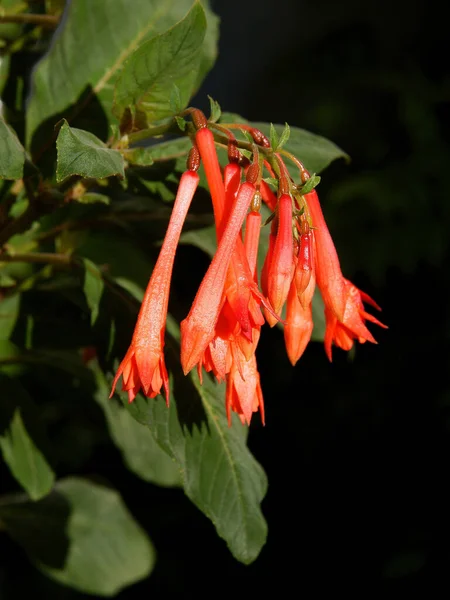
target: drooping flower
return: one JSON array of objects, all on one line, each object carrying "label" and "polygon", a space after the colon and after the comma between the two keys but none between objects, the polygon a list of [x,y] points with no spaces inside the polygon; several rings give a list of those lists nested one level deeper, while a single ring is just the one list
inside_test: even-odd
[{"label": "drooping flower", "polygon": [[345,350],[350,350],[353,346],[353,340],[357,339],[361,343],[368,341],[376,343],[375,339],[365,325],[365,321],[370,321],[382,327],[387,327],[378,320],[364,310],[363,300],[381,311],[379,306],[366,294],[359,289],[343,276],[336,250],[322,212],[317,194],[314,190],[305,196],[314,227],[316,268],[315,270],[317,281],[325,306],[326,329],[324,342],[327,355],[331,362],[332,356],[332,343]]},{"label": "drooping flower", "polygon": [[228,268],[236,241],[240,232],[251,201],[255,193],[255,186],[245,181],[240,188],[234,206],[222,235],[217,251],[201,283],[188,315],[181,323],[181,362],[185,375],[201,360],[202,356],[208,345],[214,338],[215,328],[224,299],[222,294],[224,287]]},{"label": "drooping flower", "polygon": [[316,279],[319,288],[325,305],[335,314],[338,319],[343,319],[346,299],[345,296],[345,286],[338,256],[330,233],[327,226],[321,209],[317,192],[314,190],[304,196],[306,202],[310,213],[314,228],[315,245]]},{"label": "drooping flower", "polygon": [[167,316],[170,283],[176,249],[178,244],[183,224],[191,202],[199,182],[199,175],[193,170],[188,170],[182,175],[165,238],[145,293],[129,349],[119,367],[113,382],[111,396],[121,375],[123,379],[122,390],[128,392],[129,402],[133,401],[140,388],[147,397],[154,398],[164,386],[167,405],[169,401],[169,391],[168,376],[163,353],[164,344],[165,324]]},{"label": "drooping flower", "polygon": [[368,341],[373,343],[377,343],[372,335],[365,325],[365,321],[369,321],[387,329],[387,327],[372,315],[364,310],[363,300],[377,309],[382,310],[369,296],[360,290],[348,280],[343,277],[345,293],[345,305],[343,318],[340,321],[329,307],[325,306],[326,329],[324,341],[326,354],[331,362],[332,358],[332,343],[344,350],[349,351],[353,346],[353,340],[355,339],[362,343]]},{"label": "drooping flower", "polygon": [[279,315],[286,301],[294,272],[293,253],[293,233],[292,224],[293,212],[292,199],[289,194],[282,194],[278,201],[278,226],[276,238],[267,278],[267,288],[268,298],[275,312]]},{"label": "drooping flower", "polygon": [[231,424],[231,410],[238,414],[242,423],[246,423],[249,425],[254,412],[260,411],[262,424],[265,422],[263,396],[260,383],[260,377],[257,366],[255,354],[252,354],[248,360],[244,355],[238,346],[234,344],[232,346],[232,359],[230,372],[227,376],[226,401],[226,410],[229,424]]},{"label": "drooping flower", "polygon": [[312,310],[311,302],[304,307],[299,299],[294,279],[290,287],[286,305],[286,320],[284,326],[284,335],[286,350],[290,361],[292,365],[296,364],[304,352],[310,340],[313,329]]}]

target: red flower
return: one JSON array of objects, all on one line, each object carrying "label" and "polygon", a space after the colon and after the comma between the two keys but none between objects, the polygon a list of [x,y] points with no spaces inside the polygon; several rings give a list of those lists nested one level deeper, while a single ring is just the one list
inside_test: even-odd
[{"label": "red flower", "polygon": [[161,248],[159,256],[148,284],[138,317],[130,347],[119,367],[113,382],[111,397],[121,375],[123,379],[122,390],[127,391],[131,403],[141,388],[145,395],[152,398],[159,394],[163,386],[165,391],[167,405],[169,401],[169,393],[168,376],[163,354],[165,326],[168,305],[170,282],[176,250],[184,221],[192,199],[199,183],[199,177],[196,172],[189,170],[182,175],[165,238]]},{"label": "red flower", "polygon": [[315,246],[316,276],[317,284],[320,290],[325,305],[335,314],[338,319],[342,319],[344,314],[345,306],[345,286],[336,249],[324,218],[320,205],[318,196],[315,190],[304,196],[309,210],[314,228]]},{"label": "red flower", "polygon": [[293,253],[293,231],[292,226],[293,210],[292,199],[289,194],[282,194],[278,201],[278,228],[274,247],[268,271],[267,282],[267,288],[268,298],[275,312],[279,315],[286,301],[294,272]]},{"label": "red flower", "polygon": [[213,340],[220,311],[224,301],[223,293],[228,268],[236,242],[252,199],[255,193],[255,186],[245,181],[240,188],[236,201],[225,228],[216,253],[199,288],[188,315],[181,323],[181,364],[186,375],[201,359],[209,343]]},{"label": "red flower", "polygon": [[232,344],[232,360],[230,372],[227,376],[226,403],[226,410],[229,424],[231,425],[231,409],[238,414],[242,423],[250,424],[251,419],[253,412],[260,411],[262,423],[265,423],[263,397],[260,382],[260,378],[254,353],[248,361],[237,345]]},{"label": "red flower", "polygon": [[[313,328],[312,311],[311,301],[315,285],[314,277],[310,278],[306,289],[299,296],[295,278],[291,283],[286,306],[286,320],[284,326],[284,336],[287,353],[291,364],[295,365],[304,352],[311,338]],[[306,297],[308,299],[305,304]]]},{"label": "red flower", "polygon": [[381,310],[379,306],[366,294],[362,292],[342,275],[336,250],[324,219],[317,194],[314,190],[305,196],[314,227],[316,269],[315,269],[317,281],[325,306],[326,327],[325,338],[325,348],[328,358],[332,360],[332,343],[345,350],[351,350],[354,338],[363,343],[367,341],[377,343],[365,325],[366,319],[385,328],[386,326],[364,310],[363,301],[368,302],[377,309]]},{"label": "red flower", "polygon": [[326,329],[324,342],[325,346],[325,350],[330,361],[332,360],[332,343],[345,350],[350,350],[353,346],[353,340],[356,339],[361,343],[368,341],[373,343],[377,343],[370,332],[365,325],[366,320],[374,323],[384,328],[388,328],[364,309],[363,301],[367,302],[379,310],[381,309],[368,295],[361,291],[349,281],[343,277],[345,294],[345,305],[343,319],[339,320],[331,309],[325,306]]}]

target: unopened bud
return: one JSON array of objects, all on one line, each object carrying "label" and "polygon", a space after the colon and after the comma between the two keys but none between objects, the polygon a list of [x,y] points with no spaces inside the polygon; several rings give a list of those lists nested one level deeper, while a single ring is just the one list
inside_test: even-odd
[{"label": "unopened bud", "polygon": [[197,147],[193,146],[190,151],[188,156],[187,163],[187,169],[191,171],[196,172],[199,168],[201,159],[200,158],[200,154]]},{"label": "unopened bud", "polygon": [[268,138],[259,130],[255,128],[253,128],[249,130],[249,132],[256,144],[266,148],[270,148],[270,142]]},{"label": "unopened bud", "polygon": [[198,109],[194,109],[191,114],[192,120],[196,129],[199,130],[207,127],[208,123],[207,119],[203,112]]},{"label": "unopened bud", "polygon": [[257,181],[259,176],[260,170],[259,165],[256,161],[248,167],[246,175],[246,181],[249,183],[255,184]]}]

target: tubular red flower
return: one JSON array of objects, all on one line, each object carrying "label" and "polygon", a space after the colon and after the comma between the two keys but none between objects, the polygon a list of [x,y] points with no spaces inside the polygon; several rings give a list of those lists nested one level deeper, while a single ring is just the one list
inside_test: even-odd
[{"label": "tubular red flower", "polygon": [[380,308],[368,295],[361,291],[347,279],[343,278],[345,294],[345,306],[343,319],[339,320],[331,309],[326,304],[325,308],[326,328],[324,343],[326,353],[330,361],[332,360],[332,343],[348,352],[353,346],[353,340],[356,339],[361,343],[368,341],[373,343],[377,343],[372,335],[365,325],[366,320],[376,324],[384,328],[388,328],[369,313],[364,310],[363,300],[381,311]]},{"label": "tubular red flower", "polygon": [[346,301],[346,294],[344,280],[340,266],[338,255],[324,218],[317,193],[314,190],[304,196],[306,202],[311,216],[313,225],[315,229],[314,233],[315,243],[315,268],[317,284],[319,288],[325,304],[336,316],[338,320],[343,320]]},{"label": "tubular red flower", "polygon": [[214,337],[214,329],[218,319],[223,300],[222,294],[233,250],[251,201],[255,192],[255,188],[252,184],[244,183],[240,188],[235,204],[224,231],[216,253],[200,286],[188,315],[181,323],[181,362],[185,375],[200,361],[205,350]]},{"label": "tubular red flower", "polygon": [[260,383],[260,376],[257,367],[256,359],[254,354],[247,360],[237,345],[232,345],[232,353],[233,357],[231,369],[227,377],[226,400],[226,409],[229,425],[231,425],[231,411],[237,412],[243,424],[247,423],[249,425],[254,412],[260,411],[263,425],[265,421],[263,396]]},{"label": "tubular red flower", "polygon": [[255,282],[257,283],[257,258],[262,218],[259,212],[251,211],[247,216],[246,221],[244,245],[247,258],[251,273]]},{"label": "tubular red flower", "polygon": [[385,328],[386,326],[364,310],[363,300],[381,310],[375,302],[366,294],[361,291],[342,275],[336,250],[324,219],[317,193],[314,191],[304,196],[315,228],[314,234],[315,270],[317,281],[325,306],[326,329],[324,342],[326,354],[331,362],[332,358],[332,343],[345,350],[350,350],[353,346],[353,340],[356,339],[361,343],[368,341],[376,343],[375,339],[365,325],[366,319]]},{"label": "tubular red flower", "polygon": [[225,189],[220,166],[218,159],[213,134],[208,128],[202,128],[197,131],[195,135],[196,144],[200,154],[211,195],[216,223],[216,228],[222,220],[226,203],[225,196]]},{"label": "tubular red flower", "polygon": [[278,203],[278,229],[272,258],[269,269],[267,282],[268,292],[268,298],[275,312],[279,315],[287,298],[293,275],[293,237],[292,222],[293,210],[291,197],[287,194],[282,194]]},{"label": "tubular red flower", "polygon": [[304,352],[311,338],[313,328],[312,311],[311,302],[305,309],[302,305],[298,297],[295,281],[292,281],[287,300],[286,313],[286,321],[284,327],[284,334],[286,349],[290,362],[295,365]]},{"label": "tubular red flower", "polygon": [[165,325],[167,314],[170,282],[176,250],[184,221],[191,202],[199,182],[199,176],[194,171],[187,171],[182,175],[165,238],[145,293],[130,346],[126,355],[119,367],[112,385],[111,397],[114,393],[119,377],[123,377],[122,390],[127,391],[131,403],[141,387],[147,397],[154,397],[159,393],[163,385],[165,391],[167,404],[169,404],[169,393],[168,376],[163,354]]},{"label": "tubular red flower", "polygon": [[295,283],[298,295],[301,296],[308,286],[314,269],[313,250],[313,233],[310,229],[308,223],[302,223],[302,227],[303,231],[300,236],[297,259],[298,258],[295,269]]}]

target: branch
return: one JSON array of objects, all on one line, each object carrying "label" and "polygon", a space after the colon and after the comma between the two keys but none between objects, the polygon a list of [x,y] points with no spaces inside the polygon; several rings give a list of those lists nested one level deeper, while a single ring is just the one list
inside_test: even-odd
[{"label": "branch", "polygon": [[0,17],[0,24],[4,23],[8,23],[31,24],[38,26],[42,26],[46,28],[53,29],[57,27],[59,23],[59,17],[53,15],[39,14],[33,14],[23,13],[21,14],[11,15]]},{"label": "branch", "polygon": [[51,264],[57,266],[62,266],[66,267],[72,265],[73,261],[72,257],[68,255],[49,253],[25,253],[9,254],[4,252],[0,252],[0,262],[19,262],[43,264]]}]

